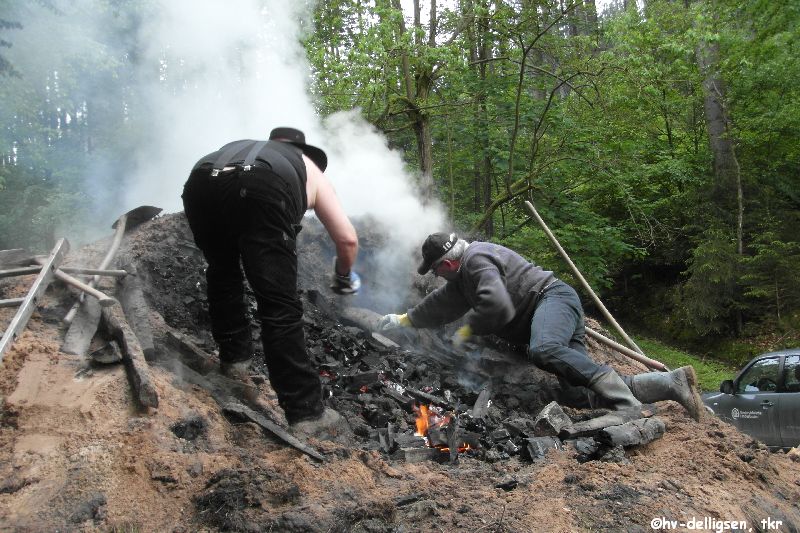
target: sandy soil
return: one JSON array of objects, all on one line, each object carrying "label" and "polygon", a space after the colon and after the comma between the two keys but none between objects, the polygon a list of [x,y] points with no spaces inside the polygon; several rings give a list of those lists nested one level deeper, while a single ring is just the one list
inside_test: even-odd
[{"label": "sandy soil", "polygon": [[[272,438],[254,424],[229,420],[206,389],[187,383],[161,363],[149,366],[160,400],[157,410],[136,408],[123,365],[91,365],[82,357],[67,355],[59,350],[66,328],[59,320],[72,303],[71,292],[55,284],[0,366],[0,531],[399,531],[689,531],[691,519],[706,520],[706,530],[734,530],[721,521],[744,521],[754,531],[797,531],[800,526],[800,461],[784,454],[771,452],[718,419],[689,420],[677,404],[663,402],[657,415],[667,423],[666,436],[648,445],[627,450],[622,462],[578,461],[574,451],[555,451],[534,464],[519,457],[493,462],[463,453],[456,465],[429,461],[409,464],[382,453],[365,437],[345,444],[311,441],[327,460],[318,462]],[[202,268],[181,215],[171,215],[143,225],[128,240],[124,251],[137,260],[157,325],[190,334],[211,352],[204,304]],[[335,330],[345,336],[354,332],[334,323],[321,328],[315,315],[309,315],[308,344],[317,346]],[[0,298],[20,296],[33,277],[2,280]],[[593,355],[629,372],[641,369],[594,345]],[[315,257],[300,260],[330,265],[309,227],[305,238]],[[70,256],[71,261],[91,261],[108,243],[100,242]],[[321,266],[305,272],[304,283],[319,289]],[[14,310],[0,308],[0,329],[10,320]],[[650,522],[660,518],[685,523],[673,528]],[[761,526],[764,519],[782,522],[776,529]],[[268,384],[261,384],[264,397],[273,402]],[[500,395],[500,407],[509,402]]]}]

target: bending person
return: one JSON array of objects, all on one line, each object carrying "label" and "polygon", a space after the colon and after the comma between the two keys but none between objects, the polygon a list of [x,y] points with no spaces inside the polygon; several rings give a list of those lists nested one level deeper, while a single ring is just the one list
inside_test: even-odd
[{"label": "bending person", "polygon": [[589,357],[584,343],[585,333],[583,310],[578,295],[571,286],[555,277],[553,273],[528,261],[512,250],[496,244],[478,241],[469,243],[453,233],[434,233],[427,238],[422,246],[423,260],[417,271],[422,275],[430,271],[446,280],[446,284],[428,295],[417,305],[403,314],[390,314],[383,317],[379,327],[384,330],[405,326],[422,328],[437,327],[454,321],[465,315],[466,324],[458,330],[453,340],[458,345],[475,335],[495,334],[513,343],[528,345],[528,357],[539,367],[554,374],[569,385],[587,387],[607,408],[622,409],[662,400],[677,400],[695,420],[699,420],[702,404],[697,389],[697,380],[693,367],[687,366],[668,373],[654,372],[623,378],[609,366],[598,364]]},{"label": "bending person", "polygon": [[307,209],[313,209],[335,244],[337,255],[330,287],[339,294],[351,294],[359,291],[360,279],[352,270],[358,250],[357,233],[341,206],[333,187],[324,174],[328,156],[320,149],[305,143],[305,136],[300,130],[282,127],[272,130],[269,141],[242,140],[230,143],[200,159],[191,172],[182,195],[185,210],[195,241],[207,260],[207,292],[213,337],[219,346],[221,372],[227,376],[249,382],[248,370],[253,354],[250,325],[247,318],[244,282],[246,278],[255,295],[265,358],[271,384],[289,423],[298,431],[313,433],[340,425],[343,420],[339,414],[323,406],[319,375],[306,350],[302,318],[302,305],[297,292],[297,270],[296,237],[301,228],[300,223]]}]

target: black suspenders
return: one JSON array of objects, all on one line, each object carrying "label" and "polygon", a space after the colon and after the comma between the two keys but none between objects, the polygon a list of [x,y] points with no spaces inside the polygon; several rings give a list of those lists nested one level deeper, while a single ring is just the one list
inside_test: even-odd
[{"label": "black suspenders", "polygon": [[268,141],[260,141],[242,140],[234,143],[218,157],[214,164],[211,172],[211,176],[218,176],[237,154],[248,146],[252,145],[240,168],[242,171],[249,171],[259,153]]}]

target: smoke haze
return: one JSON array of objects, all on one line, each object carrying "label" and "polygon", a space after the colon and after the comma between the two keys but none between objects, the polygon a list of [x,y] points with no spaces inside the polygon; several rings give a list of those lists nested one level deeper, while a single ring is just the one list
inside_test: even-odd
[{"label": "smoke haze", "polygon": [[[344,110],[324,118],[318,117],[310,92],[312,73],[300,40],[312,28],[311,3],[297,0],[227,0],[223,2],[199,2],[187,0],[151,0],[129,5],[93,0],[54,1],[55,10],[38,3],[15,4],[13,16],[24,22],[7,56],[24,75],[28,86],[45,87],[43,98],[68,107],[58,111],[65,121],[78,120],[91,136],[102,136],[102,150],[83,144],[83,158],[89,162],[82,179],[89,187],[96,210],[94,232],[79,235],[77,227],[66,221],[55,231],[77,242],[109,234],[109,224],[121,214],[139,205],[155,205],[169,212],[182,211],[181,189],[194,163],[204,155],[235,139],[265,139],[274,126],[292,126],[304,130],[308,142],[327,151],[329,162],[327,173],[349,217],[372,216],[389,235],[389,247],[373,253],[379,267],[368,275],[381,280],[381,292],[391,307],[407,290],[421,243],[430,232],[448,229],[440,204],[433,201],[423,205],[415,191],[416,178],[407,173],[400,153],[389,149],[386,138],[360,117],[358,110]],[[59,76],[84,72],[70,79],[59,88]],[[113,108],[97,110],[97,104]]]},{"label": "smoke haze", "polygon": [[[141,87],[151,110],[149,144],[142,147],[139,163],[131,178],[125,205],[156,204],[168,211],[181,211],[180,192],[189,170],[199,157],[234,139],[264,139],[273,127],[286,125],[303,129],[308,142],[324,149],[329,157],[328,174],[349,216],[373,215],[399,238],[405,237],[409,246],[418,247],[426,234],[441,228],[445,218],[438,207],[423,208],[413,191],[413,179],[405,171],[400,154],[389,150],[386,140],[359,116],[356,110],[339,112],[320,121],[309,93],[311,71],[299,40],[311,24],[309,4],[288,0],[233,0],[222,3],[163,0],[153,5],[154,16],[147,18],[140,31],[140,41],[147,44],[140,79],[151,81]],[[152,79],[156,67],[160,78]]]}]

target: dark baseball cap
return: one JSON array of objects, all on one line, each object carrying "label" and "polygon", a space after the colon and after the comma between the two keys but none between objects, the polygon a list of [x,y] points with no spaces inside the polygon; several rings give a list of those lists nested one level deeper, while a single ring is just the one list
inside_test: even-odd
[{"label": "dark baseball cap", "polygon": [[306,156],[307,156],[324,172],[327,165],[327,156],[323,150],[314,146],[306,144],[304,133],[300,130],[289,127],[280,127],[272,129],[268,140],[275,140],[292,144],[300,148]]},{"label": "dark baseball cap", "polygon": [[438,232],[428,236],[422,246],[422,253],[423,259],[418,269],[418,274],[423,275],[431,269],[432,264],[445,255],[458,241],[458,236],[454,233],[448,233]]}]

